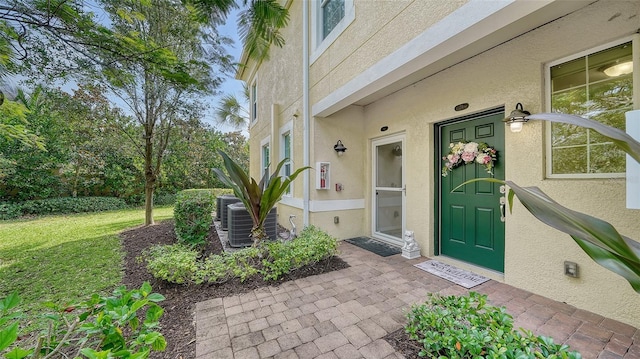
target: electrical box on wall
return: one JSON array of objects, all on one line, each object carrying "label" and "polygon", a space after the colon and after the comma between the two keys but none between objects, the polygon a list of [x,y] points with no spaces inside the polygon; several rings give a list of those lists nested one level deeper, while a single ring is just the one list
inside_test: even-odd
[{"label": "electrical box on wall", "polygon": [[316,189],[320,190],[324,190],[329,189],[331,185],[330,182],[330,162],[316,162]]}]

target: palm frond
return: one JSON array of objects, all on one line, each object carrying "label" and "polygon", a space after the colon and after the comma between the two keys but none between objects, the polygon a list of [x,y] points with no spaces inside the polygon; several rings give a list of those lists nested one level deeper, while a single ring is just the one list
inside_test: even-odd
[{"label": "palm frond", "polygon": [[248,122],[248,114],[246,109],[240,102],[237,97],[231,94],[229,94],[222,97],[219,106],[215,108],[215,113],[218,123],[230,125],[236,128],[240,128]]},{"label": "palm frond", "polygon": [[247,3],[247,8],[239,13],[238,22],[239,35],[244,45],[245,50],[249,58],[259,60],[268,59],[269,47],[273,44],[279,47],[283,46],[286,41],[279,30],[287,25],[289,19],[288,10],[280,5],[277,0],[253,0]]},{"label": "palm frond", "polygon": [[[597,263],[615,273],[625,278],[636,292],[640,293],[640,242],[622,235],[608,222],[567,208],[556,202],[537,187],[522,187],[513,182],[494,179],[479,178],[467,181],[453,189],[453,191],[472,182],[485,181],[509,185],[508,203],[512,211],[514,194],[527,210],[539,220],[547,225],[570,235],[583,251]],[[559,113],[542,113],[526,116],[530,120],[540,120],[575,125],[591,129],[606,137],[640,163],[640,143],[623,131],[590,119]]]}]

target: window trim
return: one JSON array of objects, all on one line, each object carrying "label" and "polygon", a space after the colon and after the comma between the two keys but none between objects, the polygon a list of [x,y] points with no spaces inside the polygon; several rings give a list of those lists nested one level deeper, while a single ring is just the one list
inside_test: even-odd
[{"label": "window trim", "polygon": [[[640,35],[636,34],[624,37],[614,41],[591,48],[587,50],[546,63],[544,67],[545,91],[545,112],[551,112],[551,98],[552,94],[551,85],[551,67],[561,64],[620,45],[627,42],[632,42],[632,48],[635,50],[639,46],[635,43],[640,42]],[[616,173],[553,174],[552,170],[552,122],[545,121],[544,125],[545,141],[545,178],[552,179],[591,179],[614,178],[626,178],[626,172]],[[638,98],[638,93],[640,90],[640,73],[635,70],[638,66],[634,66],[634,72],[632,76],[634,99]],[[632,53],[634,60],[637,60],[640,54]],[[634,104],[634,108],[640,104]]]},{"label": "window trim", "polygon": [[[284,136],[288,134],[289,136],[289,161],[284,164],[281,170],[282,171],[281,175],[284,176],[285,165],[289,163],[290,167],[291,173],[293,173],[293,167],[294,163],[293,156],[294,158],[293,141],[293,120],[291,120],[279,129],[280,139],[280,152],[279,157],[282,161],[285,157],[285,153]],[[289,197],[293,197],[294,189],[294,184],[292,181],[289,186],[289,190],[282,195]]]},{"label": "window trim", "polygon": [[322,39],[323,27],[321,7],[323,0],[312,0],[311,13],[311,27],[312,31],[311,42],[311,54],[310,63],[314,63],[328,48],[346,29],[355,19],[355,11],[354,0],[344,0],[345,6],[345,15],[328,35],[326,38]]},{"label": "window trim", "polygon": [[257,110],[258,104],[258,94],[257,81],[254,79],[251,83],[250,87],[249,100],[249,105],[250,125],[251,125],[257,122],[258,116]]},{"label": "window trim", "polygon": [[[259,178],[262,178],[265,172],[265,170],[269,171],[271,165],[273,154],[272,156],[271,141],[271,136],[266,136],[268,137],[263,138],[260,143],[260,167]],[[264,155],[264,151],[265,147],[267,148],[269,152],[268,167],[264,167],[265,160]]]}]

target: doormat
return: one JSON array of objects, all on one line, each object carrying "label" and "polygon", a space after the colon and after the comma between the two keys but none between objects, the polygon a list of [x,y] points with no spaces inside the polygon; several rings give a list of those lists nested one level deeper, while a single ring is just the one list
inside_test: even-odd
[{"label": "doormat", "polygon": [[440,262],[433,260],[429,260],[421,263],[415,264],[416,267],[442,278],[469,289],[485,282],[489,280],[489,278]]},{"label": "doormat", "polygon": [[369,251],[384,257],[402,253],[399,247],[395,247],[388,244],[377,241],[372,239],[368,237],[357,237],[355,238],[345,239],[345,241],[361,248]]}]

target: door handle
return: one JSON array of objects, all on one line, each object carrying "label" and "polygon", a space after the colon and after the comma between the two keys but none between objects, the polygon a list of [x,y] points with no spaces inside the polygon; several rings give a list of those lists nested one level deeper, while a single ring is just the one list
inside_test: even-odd
[{"label": "door handle", "polygon": [[506,207],[506,199],[504,196],[499,198],[501,199],[499,200],[500,204],[500,213],[501,217],[500,218],[501,222],[505,222],[506,218],[505,215],[507,214],[505,213]]}]

